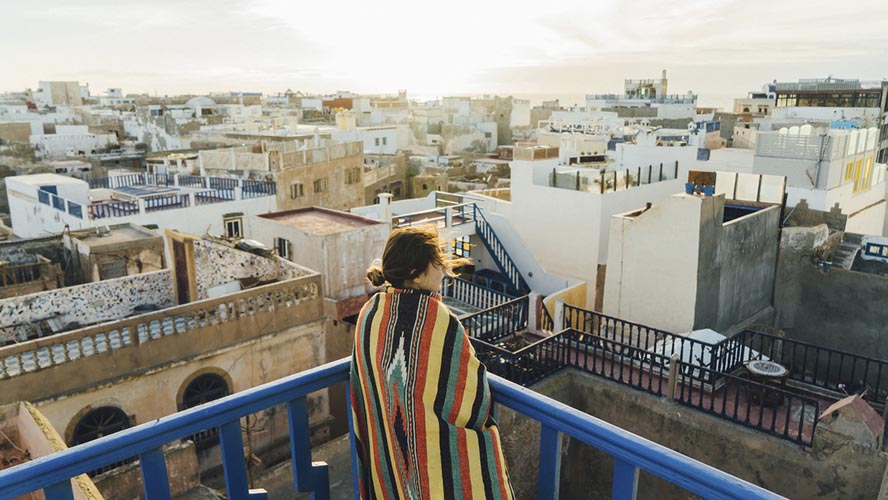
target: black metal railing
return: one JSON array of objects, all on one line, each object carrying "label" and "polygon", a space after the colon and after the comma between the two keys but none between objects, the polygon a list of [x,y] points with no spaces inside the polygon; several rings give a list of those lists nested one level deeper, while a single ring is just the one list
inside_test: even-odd
[{"label": "black metal railing", "polygon": [[888,361],[863,356],[828,348],[751,329],[747,329],[723,342],[719,349],[718,357],[724,359],[723,369],[742,363],[735,354],[744,348],[758,352],[783,366],[789,371],[788,380],[812,386],[840,394],[858,394],[877,409],[882,409],[888,397]]},{"label": "black metal railing", "polygon": [[[490,372],[526,386],[535,383],[564,368],[571,367],[659,397],[669,397],[678,403],[804,446],[811,446],[814,430],[820,411],[820,403],[815,399],[788,391],[784,386],[763,384],[730,374],[717,372],[693,363],[684,363],[678,355],[665,355],[628,344],[573,329],[567,329],[512,352],[482,339],[472,338],[477,354]],[[674,379],[674,385],[670,384],[670,378]]]},{"label": "black metal railing", "polygon": [[[710,369],[705,374],[717,377],[710,382],[716,382],[719,374],[728,372],[738,367],[729,364],[727,359],[722,359],[719,354],[727,351],[719,348],[719,344],[711,344],[651,327],[565,304],[564,311],[563,328],[572,328],[592,335],[607,348],[617,352],[627,345],[646,352],[668,357],[675,355],[683,363]],[[746,361],[761,358],[760,354],[750,350],[738,349],[736,360],[742,359]]]},{"label": "black metal railing", "polygon": [[[820,412],[820,404],[818,400],[788,391],[785,387],[762,383],[725,373],[717,373],[701,367],[695,367],[694,372],[700,371],[703,376],[691,377],[690,384],[686,378],[676,386],[675,401],[679,403],[753,429],[806,446],[812,446],[814,432]],[[717,391],[711,381],[719,379],[720,387]]]},{"label": "black metal railing", "polygon": [[528,308],[529,300],[527,295],[460,318],[468,336],[480,339],[490,343],[497,343],[512,336],[516,333],[526,329],[528,322]]}]

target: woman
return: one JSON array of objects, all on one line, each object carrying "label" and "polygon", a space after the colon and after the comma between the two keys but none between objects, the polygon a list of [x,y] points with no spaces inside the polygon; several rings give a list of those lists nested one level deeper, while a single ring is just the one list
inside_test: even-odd
[{"label": "woman", "polygon": [[491,415],[491,398],[484,367],[478,360],[461,324],[441,301],[440,289],[443,276],[452,274],[450,261],[444,255],[435,229],[408,228],[392,231],[385,247],[381,266],[368,268],[368,278],[374,286],[390,285],[365,303],[358,319],[351,370],[351,399],[358,458],[359,489],[362,499],[511,499],[513,495],[507,474],[498,429]]}]

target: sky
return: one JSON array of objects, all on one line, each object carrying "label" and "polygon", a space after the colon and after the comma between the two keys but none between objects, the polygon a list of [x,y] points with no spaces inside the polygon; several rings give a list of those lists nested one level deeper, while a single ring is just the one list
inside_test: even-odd
[{"label": "sky", "polygon": [[622,93],[623,78],[658,78],[664,68],[668,71],[670,93],[698,92],[701,105],[729,107],[733,97],[741,97],[774,79],[785,81],[830,76],[871,80],[888,78],[888,0],[687,0],[680,2],[665,0],[569,0],[556,2],[452,0],[432,3],[409,0],[344,1],[242,0],[156,0],[137,2],[126,0],[45,0],[38,5],[22,0],[0,0],[0,92],[35,88],[39,80],[75,80],[88,83],[94,95],[116,86],[128,93],[172,94],[204,94],[216,91],[250,91],[271,94],[289,89],[317,93],[349,90],[360,93],[393,93],[402,88],[413,98],[489,93],[539,99],[560,97],[563,104],[582,104],[585,93]]}]

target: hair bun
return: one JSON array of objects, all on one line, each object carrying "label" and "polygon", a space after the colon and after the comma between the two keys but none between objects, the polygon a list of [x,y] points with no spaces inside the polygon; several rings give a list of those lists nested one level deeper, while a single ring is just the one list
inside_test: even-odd
[{"label": "hair bun", "polygon": [[372,265],[367,271],[367,279],[373,286],[378,287],[383,285],[386,281],[382,268],[376,265]]}]

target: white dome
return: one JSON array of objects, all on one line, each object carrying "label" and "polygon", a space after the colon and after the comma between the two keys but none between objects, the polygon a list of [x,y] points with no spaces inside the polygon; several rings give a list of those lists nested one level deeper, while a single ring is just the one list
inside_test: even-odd
[{"label": "white dome", "polygon": [[213,100],[207,97],[202,96],[198,96],[191,99],[187,101],[185,105],[190,108],[206,107],[215,106],[216,104]]}]

